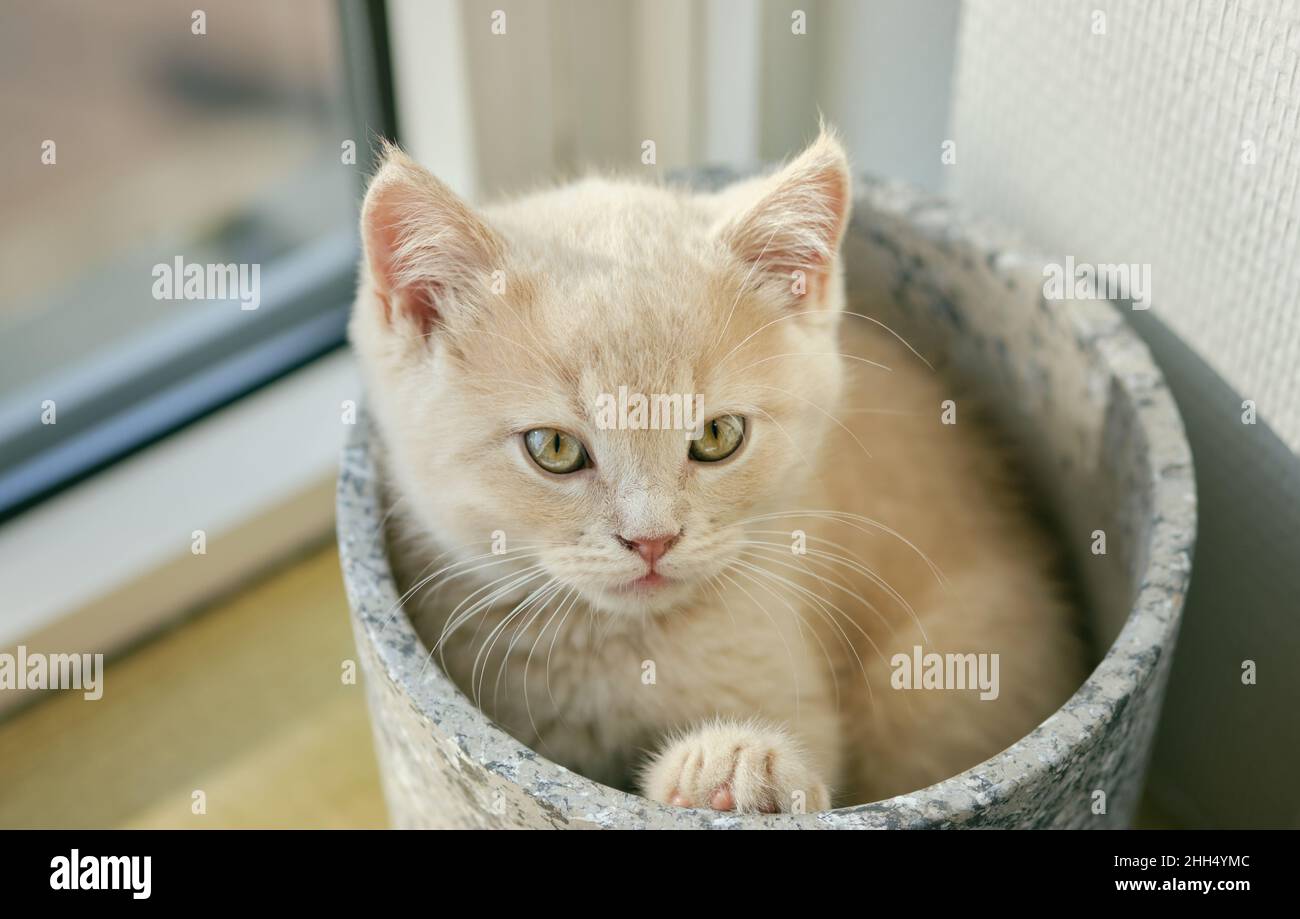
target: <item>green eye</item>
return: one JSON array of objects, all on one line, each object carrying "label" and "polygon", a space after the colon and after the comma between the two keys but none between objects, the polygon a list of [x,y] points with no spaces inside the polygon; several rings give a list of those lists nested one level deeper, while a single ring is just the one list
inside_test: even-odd
[{"label": "green eye", "polygon": [[734,415],[721,415],[704,423],[703,436],[691,442],[689,454],[692,459],[701,462],[716,462],[726,458],[735,452],[743,440],[745,425],[743,417]]},{"label": "green eye", "polygon": [[529,453],[536,463],[545,470],[557,474],[565,474],[577,471],[587,465],[588,458],[584,447],[578,439],[567,433],[551,428],[538,428],[527,431],[524,435],[524,442]]}]

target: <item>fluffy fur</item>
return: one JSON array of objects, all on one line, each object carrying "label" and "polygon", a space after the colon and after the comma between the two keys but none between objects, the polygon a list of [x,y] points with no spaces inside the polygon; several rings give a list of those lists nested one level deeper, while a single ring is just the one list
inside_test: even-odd
[{"label": "fluffy fur", "polygon": [[[825,132],[802,155],[773,175],[700,196],[659,186],[594,178],[475,211],[400,151],[389,149],[363,207],[365,270],[351,328],[386,451],[393,553],[408,609],[428,646],[458,685],[518,739],[585,775],[673,804],[755,812],[817,809],[905,792],[957,773],[1006,747],[1052,712],[1083,679],[1070,608],[1052,581],[1050,544],[1022,509],[1002,458],[973,422],[939,424],[944,384],[888,331],[846,306],[838,254],[851,200],[849,172],[840,144]],[[729,412],[747,419],[742,447],[722,463],[693,462],[681,430],[600,430],[592,421],[597,398],[622,386],[636,393],[703,394],[706,418]],[[926,650],[1000,655],[1000,695],[986,702],[970,691],[893,689],[893,655]],[[542,471],[524,448],[522,433],[538,426],[564,430],[583,441],[593,466],[564,476]],[[655,568],[663,583],[636,587],[649,565],[626,541],[677,534]],[[807,554],[792,552],[797,530],[806,534]]]}]

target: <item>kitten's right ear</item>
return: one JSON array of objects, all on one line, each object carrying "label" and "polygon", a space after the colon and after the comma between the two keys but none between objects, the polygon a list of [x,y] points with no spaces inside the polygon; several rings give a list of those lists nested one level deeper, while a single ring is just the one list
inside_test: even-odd
[{"label": "kitten's right ear", "polygon": [[394,145],[386,143],[381,167],[370,183],[362,209],[361,230],[367,269],[376,298],[393,328],[425,337],[444,323],[451,311],[468,304],[500,261],[502,244],[498,236],[456,194]]}]

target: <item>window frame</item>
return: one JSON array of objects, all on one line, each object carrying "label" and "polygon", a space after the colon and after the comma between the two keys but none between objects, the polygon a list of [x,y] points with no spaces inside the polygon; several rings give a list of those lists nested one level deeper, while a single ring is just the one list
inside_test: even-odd
[{"label": "window frame", "polygon": [[[82,364],[46,380],[36,380],[0,401],[0,523],[18,517],[47,499],[343,346],[359,260],[359,244],[354,224],[325,234],[263,268],[262,299],[257,312],[242,312],[198,307],[94,355]],[[396,116],[385,0],[336,1],[347,97],[360,158],[375,148],[379,137],[396,138]],[[41,420],[41,403],[57,391],[57,436]],[[362,159],[356,172],[356,193],[359,201],[368,163]]]}]

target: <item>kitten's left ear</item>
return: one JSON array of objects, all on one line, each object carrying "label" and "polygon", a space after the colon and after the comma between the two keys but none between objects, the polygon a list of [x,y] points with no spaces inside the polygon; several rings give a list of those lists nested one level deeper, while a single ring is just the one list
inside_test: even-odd
[{"label": "kitten's left ear", "polygon": [[808,295],[819,298],[830,275],[848,219],[851,199],[851,183],[847,157],[838,139],[824,127],[817,139],[798,157],[768,179],[757,203],[723,225],[718,235],[737,257],[753,266],[755,272],[779,278],[790,285],[793,296],[800,299]]}]

